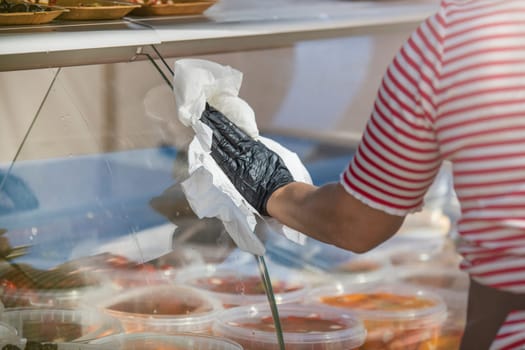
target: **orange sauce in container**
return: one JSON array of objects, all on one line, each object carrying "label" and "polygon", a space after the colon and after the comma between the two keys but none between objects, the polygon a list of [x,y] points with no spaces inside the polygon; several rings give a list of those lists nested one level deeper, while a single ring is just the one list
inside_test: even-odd
[{"label": "orange sauce in container", "polygon": [[426,308],[437,305],[434,300],[413,296],[401,295],[390,293],[378,292],[376,293],[365,293],[347,294],[332,296],[321,297],[321,301],[326,304],[337,307],[354,308],[362,310],[402,311],[407,310]]},{"label": "orange sauce in container", "polygon": [[364,350],[420,350],[420,346],[437,346],[441,328],[447,316],[445,304],[439,296],[416,289],[407,288],[402,286],[391,286],[375,287],[367,289],[353,290],[351,286],[338,286],[332,289],[320,289],[316,291],[313,300],[324,305],[353,311],[363,322],[368,333],[365,342],[359,349]]}]

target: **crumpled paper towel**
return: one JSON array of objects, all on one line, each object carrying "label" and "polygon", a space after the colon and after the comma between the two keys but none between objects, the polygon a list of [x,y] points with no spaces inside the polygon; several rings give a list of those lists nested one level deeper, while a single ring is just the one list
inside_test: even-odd
[{"label": "crumpled paper towel", "polygon": [[223,223],[225,228],[239,248],[257,255],[264,255],[265,247],[254,232],[257,224],[268,224],[275,231],[281,233],[290,240],[303,245],[307,236],[279,223],[275,219],[260,217],[256,210],[245,200],[211,157],[210,150],[212,139],[212,130],[199,120],[207,102],[219,110],[254,139],[261,141],[281,157],[291,172],[295,180],[312,184],[310,175],[297,155],[273,140],[260,136],[252,108],[238,96],[242,80],[242,73],[228,66],[201,59],[183,59],[175,61],[174,74],[174,92],[180,121],[186,126],[193,128],[195,135],[188,148],[189,178],[181,183],[184,192],[191,207],[198,217],[218,217]]}]

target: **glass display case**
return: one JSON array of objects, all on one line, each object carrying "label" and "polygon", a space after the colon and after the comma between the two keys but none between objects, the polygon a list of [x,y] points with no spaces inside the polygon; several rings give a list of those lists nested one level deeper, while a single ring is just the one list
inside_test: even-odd
[{"label": "glass display case", "polygon": [[[0,27],[0,302],[0,345],[24,348],[54,344],[71,349],[252,349],[305,349],[316,329],[325,335],[314,349],[375,349],[368,335],[378,331],[342,309],[338,319],[326,305],[308,306],[319,311],[315,319],[297,304],[313,300],[320,286],[343,284],[364,295],[367,286],[390,279],[405,286],[391,292],[402,299],[406,290],[430,289],[432,308],[441,312],[433,321],[418,346],[435,346],[440,329],[460,329],[465,305],[459,294],[444,318],[447,300],[438,294],[448,285],[434,286],[408,274],[417,267],[419,272],[431,258],[454,266],[456,257],[449,245],[455,209],[445,169],[432,189],[423,214],[408,221],[399,235],[362,257],[310,239],[301,246],[263,226],[255,232],[267,249],[262,259],[238,249],[218,218],[198,218],[189,206],[179,184],[187,177],[186,139],[182,139],[172,87],[174,61],[180,58],[199,57],[233,67],[244,73],[241,97],[254,108],[260,132],[298,154],[316,185],[336,180],[354,152],[383,72],[393,54],[414,27],[437,7],[437,1],[273,1],[264,5],[253,1],[220,0],[202,15],[178,17],[126,17],[120,20],[92,22],[57,22],[39,26]],[[238,338],[244,331],[225,321],[220,315],[236,316],[259,339]],[[421,254],[412,258],[402,252],[417,243]],[[406,266],[406,271],[392,274],[394,264]],[[403,338],[397,333],[387,349],[397,349],[395,340]],[[395,260],[401,255],[410,262]],[[281,309],[281,323],[275,317]],[[446,282],[440,275],[435,280]]]}]

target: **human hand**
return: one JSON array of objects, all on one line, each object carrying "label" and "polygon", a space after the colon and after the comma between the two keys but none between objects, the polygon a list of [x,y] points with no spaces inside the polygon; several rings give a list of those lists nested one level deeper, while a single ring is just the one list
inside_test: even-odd
[{"label": "human hand", "polygon": [[213,133],[211,156],[244,198],[262,215],[269,215],[266,209],[267,201],[275,190],[295,180],[281,158],[262,143],[253,139],[242,130],[230,121],[219,111],[207,104],[200,120],[212,129]]}]

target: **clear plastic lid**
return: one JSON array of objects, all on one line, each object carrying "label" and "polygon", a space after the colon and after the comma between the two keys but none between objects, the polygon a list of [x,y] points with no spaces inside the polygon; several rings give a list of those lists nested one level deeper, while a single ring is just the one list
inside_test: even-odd
[{"label": "clear plastic lid", "polygon": [[177,332],[208,332],[218,312],[222,310],[222,304],[219,300],[195,288],[181,285],[154,285],[148,287],[134,288],[104,301],[98,305],[104,312],[119,320],[127,332],[143,332],[156,331],[172,333]]},{"label": "clear plastic lid", "polygon": [[156,350],[160,349],[167,350],[221,350],[244,350],[240,345],[228,339],[207,335],[185,334],[169,335],[165,335],[150,333],[135,333],[133,334],[124,334],[107,337],[93,341],[90,345],[99,345],[104,346],[104,349],[119,350]]},{"label": "clear plastic lid", "polygon": [[332,279],[347,283],[369,283],[383,281],[386,279],[390,279],[391,273],[391,267],[390,260],[385,256],[377,254],[365,254],[367,255],[353,256],[347,260],[340,263],[328,271],[328,273]]},{"label": "clear plastic lid", "polygon": [[393,249],[391,249],[386,253],[391,263],[396,269],[405,268],[423,267],[427,266],[430,268],[458,268],[462,257],[451,248],[447,246],[451,244],[448,240],[443,246],[437,247],[427,247],[409,244],[400,245]]},{"label": "clear plastic lid", "polygon": [[[215,265],[207,265],[199,267],[195,267],[182,270],[177,274],[177,281],[182,284],[188,285],[206,292],[221,300],[225,307],[256,304],[267,302],[267,298],[262,281],[257,272],[249,273],[241,271],[232,267],[228,267]],[[272,277],[272,286],[276,302],[279,304],[289,302],[300,301],[309,290],[309,286],[304,280],[300,280],[298,274],[295,279],[293,274],[289,274],[286,278],[278,277]]]},{"label": "clear plastic lid", "polygon": [[446,243],[451,230],[451,226],[450,219],[439,209],[422,208],[422,211],[408,215],[396,234],[390,239],[377,247],[376,251],[382,251],[394,249],[403,246],[412,246],[413,251],[421,250],[442,249]]},{"label": "clear plastic lid", "polygon": [[[326,349],[356,349],[364,343],[366,332],[362,322],[352,314],[331,308],[301,304],[292,303],[279,305],[278,309],[285,343],[287,350]],[[279,349],[277,334],[273,324],[273,319],[271,311],[268,305],[260,304],[233,308],[223,311],[218,319],[214,322],[213,329],[214,334],[228,338],[240,343],[247,349]]]},{"label": "clear plastic lid", "polygon": [[63,341],[85,341],[112,334],[120,333],[123,329],[118,321],[95,310],[89,309],[69,309],[47,308],[12,308],[6,310],[1,316],[1,321],[13,327],[17,330],[19,336],[30,341],[50,342]]},{"label": "clear plastic lid", "polygon": [[396,321],[408,321],[423,327],[442,324],[447,317],[447,308],[442,298],[438,295],[422,288],[394,283],[357,286],[353,284],[336,283],[330,286],[315,288],[306,298],[306,303],[311,303],[350,310],[363,320]]}]

